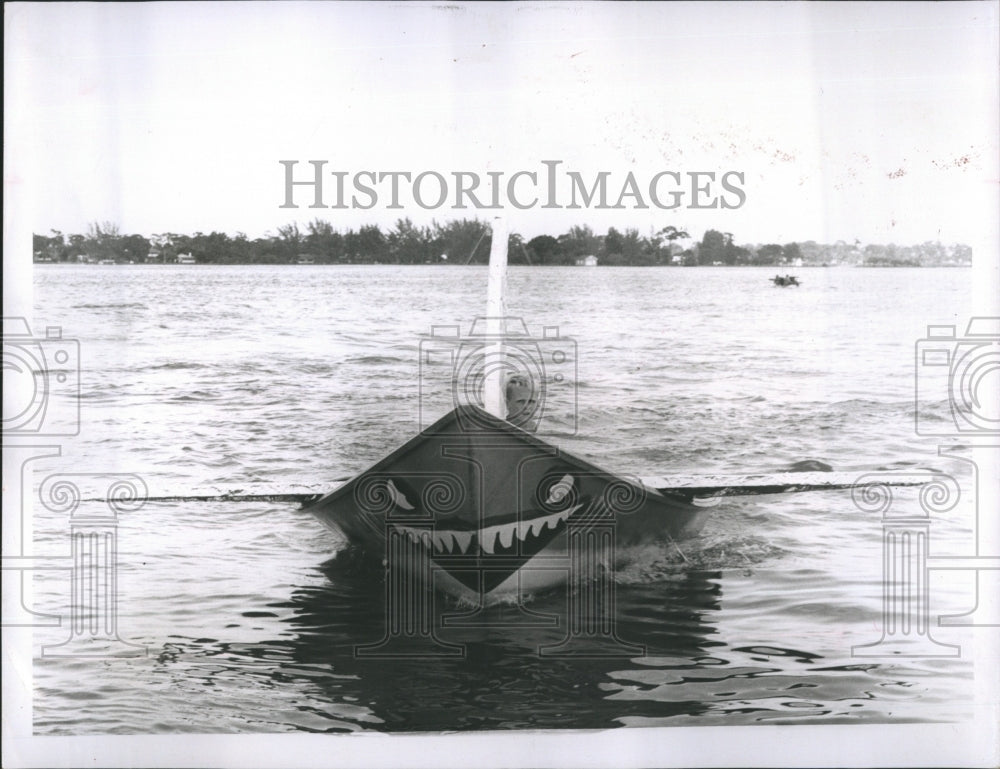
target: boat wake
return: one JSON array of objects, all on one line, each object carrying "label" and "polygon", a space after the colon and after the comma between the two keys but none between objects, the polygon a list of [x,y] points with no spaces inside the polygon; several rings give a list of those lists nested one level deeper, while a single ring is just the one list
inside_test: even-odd
[{"label": "boat wake", "polygon": [[685,578],[687,572],[702,571],[746,570],[755,568],[785,554],[784,550],[761,537],[747,536],[714,541],[706,537],[677,542],[666,540],[620,548],[617,553],[615,578],[617,583],[623,585],[649,584]]}]

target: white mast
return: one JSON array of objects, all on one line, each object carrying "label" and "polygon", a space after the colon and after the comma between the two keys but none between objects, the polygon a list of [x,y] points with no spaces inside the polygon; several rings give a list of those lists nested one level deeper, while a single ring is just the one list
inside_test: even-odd
[{"label": "white mast", "polygon": [[507,414],[505,386],[505,347],[504,343],[506,307],[504,298],[506,289],[508,231],[506,221],[501,217],[495,217],[492,226],[492,240],[489,267],[486,328],[490,341],[485,348],[483,397],[485,410],[498,419],[506,420]]}]

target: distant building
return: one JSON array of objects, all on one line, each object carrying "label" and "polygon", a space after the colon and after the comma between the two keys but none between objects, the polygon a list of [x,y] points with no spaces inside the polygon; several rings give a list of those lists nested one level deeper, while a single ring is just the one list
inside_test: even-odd
[{"label": "distant building", "polygon": [[583,257],[575,259],[575,266],[585,266],[592,267],[598,265],[598,258],[593,255],[588,255]]},{"label": "distant building", "polygon": [[190,252],[185,254],[179,254],[177,257],[177,264],[195,264],[196,260]]},{"label": "distant building", "polygon": [[146,259],[145,258],[146,263],[157,263],[163,261],[162,255],[158,251],[152,250],[147,254]]}]

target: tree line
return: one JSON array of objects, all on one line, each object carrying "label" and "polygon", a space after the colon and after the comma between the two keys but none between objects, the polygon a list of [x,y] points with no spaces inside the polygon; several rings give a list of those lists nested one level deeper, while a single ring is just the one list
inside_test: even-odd
[{"label": "tree line", "polygon": [[[104,261],[123,263],[287,264],[301,263],[334,264],[392,263],[397,264],[462,264],[487,261],[491,243],[488,222],[466,219],[420,226],[403,217],[388,231],[372,224],[340,232],[328,221],[314,219],[302,228],[296,223],[280,226],[277,231],[252,240],[241,232],[233,236],[220,232],[184,234],[123,235],[115,223],[91,223],[86,234],[66,234],[52,229],[49,236],[34,234],[34,260],[57,262]],[[508,237],[509,262],[536,265],[573,265],[591,255],[602,265],[661,266],[844,264],[875,266],[930,266],[971,264],[971,249],[966,245],[929,242],[914,246],[849,243],[821,244],[811,241],[777,244],[737,244],[732,233],[708,229],[697,242],[685,230],[669,225],[643,236],[635,228],[611,229],[599,235],[586,225],[572,227],[560,236],[540,235],[529,240],[514,232]]]}]

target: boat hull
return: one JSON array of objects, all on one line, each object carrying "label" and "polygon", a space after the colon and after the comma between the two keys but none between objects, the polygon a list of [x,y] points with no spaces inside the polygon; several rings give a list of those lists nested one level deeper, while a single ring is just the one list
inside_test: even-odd
[{"label": "boat hull", "polygon": [[687,497],[662,493],[601,469],[475,407],[458,407],[350,482],[306,506],[307,510],[365,551],[431,582],[434,587],[463,598],[533,593],[567,582],[575,552],[599,542],[601,551],[596,557],[607,566],[618,548],[667,538],[680,539],[698,532],[708,511]]}]

